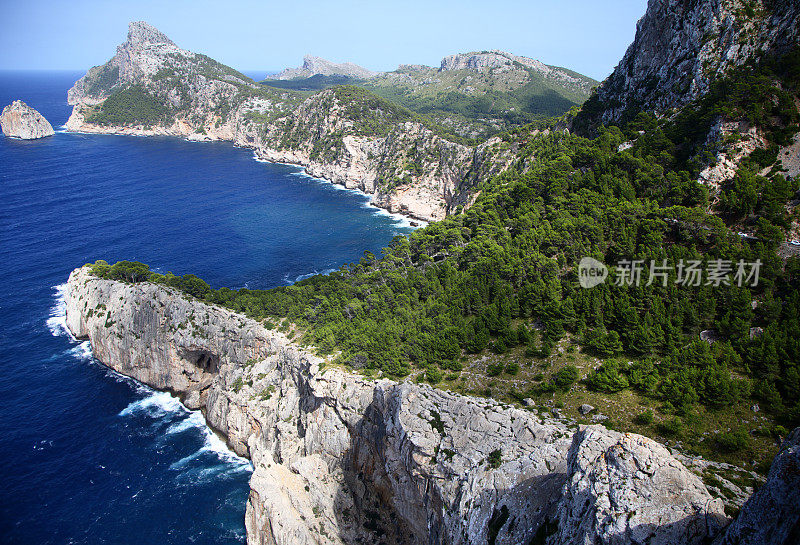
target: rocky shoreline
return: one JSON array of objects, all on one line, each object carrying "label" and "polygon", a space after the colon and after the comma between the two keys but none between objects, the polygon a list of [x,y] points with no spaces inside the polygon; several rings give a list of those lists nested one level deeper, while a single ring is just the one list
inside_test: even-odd
[{"label": "rocky shoreline", "polygon": [[[71,273],[65,292],[67,327],[78,338],[90,339],[94,356],[110,368],[151,386],[178,394],[188,408],[201,409],[211,427],[222,433],[235,453],[251,458],[254,468],[246,511],[248,544],[331,544],[376,543],[518,544],[540,539],[542,543],[638,543],[645,534],[653,544],[697,544],[721,535],[728,522],[721,499],[712,498],[702,481],[655,441],[636,435],[615,433],[600,426],[575,427],[532,411],[410,383],[382,379],[372,381],[333,366],[291,342],[284,334],[223,308],[200,302],[171,288],[149,283],[129,284],[95,278],[86,266]],[[767,512],[753,513],[745,504],[743,524],[779,525]],[[794,462],[786,462],[781,482],[785,484]],[[783,510],[797,515],[797,506],[787,504]],[[771,491],[769,479],[758,494]]]},{"label": "rocky shoreline", "polygon": [[257,145],[255,141],[234,133],[230,128],[223,126],[223,130],[215,130],[209,126],[205,133],[199,133],[187,122],[179,120],[169,127],[147,128],[143,126],[109,126],[87,123],[79,107],[76,106],[64,127],[69,132],[76,133],[147,137],[156,136],[165,136],[181,138],[195,142],[230,142],[235,146],[253,150],[256,161],[291,165],[302,167],[307,175],[352,190],[358,191],[370,198],[370,204],[386,211],[391,214],[402,216],[414,222],[422,222],[426,223],[442,219],[444,215],[420,213],[398,203],[391,194],[382,193],[376,189],[374,184],[367,184],[350,176],[348,170],[335,165],[311,161],[306,154],[277,150]]}]

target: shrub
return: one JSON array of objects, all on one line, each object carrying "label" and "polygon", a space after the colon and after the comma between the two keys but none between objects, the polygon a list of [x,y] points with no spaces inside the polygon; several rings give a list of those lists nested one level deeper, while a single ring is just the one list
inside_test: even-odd
[{"label": "shrub", "polygon": [[739,429],[734,431],[726,432],[720,434],[716,437],[715,442],[720,449],[725,452],[734,452],[746,449],[749,445],[749,437],[746,431]]},{"label": "shrub", "polygon": [[553,381],[556,387],[564,391],[569,390],[574,383],[579,379],[579,370],[573,365],[568,365],[559,370],[553,377]]},{"label": "shrub", "polygon": [[653,410],[649,409],[641,413],[634,418],[634,423],[641,425],[649,425],[653,423],[654,417]]},{"label": "shrub", "polygon": [[490,467],[494,469],[499,468],[502,463],[502,454],[500,449],[495,449],[489,454],[488,459],[488,463]]},{"label": "shrub", "polygon": [[658,424],[657,429],[659,433],[666,436],[673,437],[677,437],[681,435],[683,431],[683,423],[681,419],[677,417],[664,421]]},{"label": "shrub", "polygon": [[608,393],[614,393],[625,389],[629,387],[629,382],[625,374],[626,368],[625,363],[617,360],[608,360],[589,377],[589,384],[590,388],[596,391]]}]

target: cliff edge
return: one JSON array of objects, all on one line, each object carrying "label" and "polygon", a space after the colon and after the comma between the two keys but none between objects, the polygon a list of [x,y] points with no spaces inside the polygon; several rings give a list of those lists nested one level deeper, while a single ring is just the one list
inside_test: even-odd
[{"label": "cliff edge", "polygon": [[[245,516],[249,544],[339,544],[366,543],[519,544],[564,534],[570,543],[584,543],[588,536],[601,535],[600,543],[619,543],[619,536],[639,536],[645,528],[657,536],[669,535],[677,545],[714,537],[726,521],[721,500],[713,500],[703,484],[658,444],[635,435],[622,435],[595,425],[576,434],[567,424],[493,401],[460,395],[406,382],[372,381],[334,367],[290,342],[284,335],[242,315],[198,301],[171,288],[151,283],[129,284],[93,277],[86,266],[71,273],[66,292],[67,325],[76,337],[90,339],[95,357],[111,368],[157,388],[175,392],[189,408],[201,408],[211,426],[225,435],[232,450],[253,460],[254,468]],[[600,523],[619,531],[596,531]]]}]

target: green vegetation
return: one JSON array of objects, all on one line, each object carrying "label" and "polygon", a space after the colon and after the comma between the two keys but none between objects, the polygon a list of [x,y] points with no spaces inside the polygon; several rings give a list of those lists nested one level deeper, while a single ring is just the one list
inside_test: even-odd
[{"label": "green vegetation", "polygon": [[92,96],[97,96],[111,89],[118,82],[119,76],[119,68],[116,66],[111,66],[107,64],[102,66],[91,69],[88,75],[86,86],[84,90],[87,95]]},{"label": "green vegetation", "polygon": [[[740,408],[755,399],[781,425],[800,426],[800,258],[779,259],[776,251],[788,219],[785,200],[798,189],[797,181],[787,182],[774,165],[774,154],[755,154],[743,169],[772,169],[755,184],[737,183],[725,188],[718,215],[709,214],[708,190],[695,181],[700,164],[694,158],[704,150],[693,128],[714,111],[749,116],[768,127],[770,144],[781,142],[796,129],[796,115],[779,93],[799,94],[800,56],[793,54],[768,67],[770,79],[735,77],[723,84],[738,91],[712,94],[716,103],[704,98],[670,121],[638,114],[624,127],[599,127],[593,140],[565,133],[535,134],[530,126],[503,137],[520,145],[517,161],[509,170],[476,186],[480,194],[472,208],[404,237],[396,237],[380,258],[366,251],[362,259],[333,273],[271,290],[213,289],[197,277],[151,274],[143,264],[96,262],[92,271],[100,277],[161,283],[261,320],[288,319],[304,332],[302,340],[341,363],[395,377],[414,375],[422,381],[458,383],[466,373],[482,372],[481,394],[519,398],[564,399],[569,395],[611,397],[634,405],[625,421],[614,415],[614,423],[701,445],[697,430],[734,420]],[[614,264],[626,259],[675,264],[697,259],[705,270],[716,260],[761,262],[759,283],[681,284],[673,268],[664,282],[616,285]],[[354,105],[347,115],[356,122],[372,117],[396,122],[406,114],[359,88],[341,87],[335,91]],[[591,289],[579,288],[576,264],[586,255],[611,265],[611,279]],[[717,451],[736,452],[753,448],[753,442],[738,431],[713,439]],[[749,102],[748,96],[774,97],[764,112]],[[726,203],[750,199],[746,214],[731,212]],[[742,223],[755,226],[757,237],[746,239],[736,233]],[[715,330],[715,343],[699,340],[703,330]],[[618,153],[621,143],[635,139],[631,148]],[[381,125],[365,125],[363,131],[381,131]]]},{"label": "green vegetation", "polygon": [[[576,87],[558,83],[548,79],[538,72],[515,62],[511,70],[495,69],[476,71],[468,69],[441,71],[436,68],[422,68],[402,69],[395,73],[358,83],[374,93],[417,113],[425,116],[439,124],[456,122],[464,127],[461,132],[467,131],[485,137],[504,129],[525,124],[535,120],[564,114],[571,108],[584,102],[588,95]],[[565,70],[580,82],[594,84],[594,80],[573,72]]]},{"label": "green vegetation", "polygon": [[266,79],[258,83],[263,85],[280,89],[287,89],[301,91],[320,91],[338,85],[354,85],[360,83],[360,81],[347,76],[339,75],[323,76],[325,75],[317,74],[308,78],[302,78],[290,80],[284,80]]},{"label": "green vegetation", "polygon": [[169,120],[173,114],[172,110],[165,105],[163,100],[149,92],[144,87],[137,85],[132,85],[124,89],[116,91],[109,96],[101,105],[87,116],[86,120],[91,123],[102,125],[138,125],[151,126],[160,124]]},{"label": "green vegetation", "polygon": [[[486,71],[462,70],[440,71],[434,68],[403,69],[368,80],[361,80],[343,76],[326,76],[320,75],[292,80],[265,80],[259,83],[267,87],[300,91],[309,93],[344,86],[348,88],[346,98],[380,97],[395,108],[399,106],[405,117],[412,112],[432,130],[457,141],[476,142],[504,129],[563,114],[586,99],[588,95],[573,85],[555,83],[534,70],[515,63],[512,70],[492,70]],[[592,79],[559,67],[583,83],[596,83]],[[356,87],[369,92],[359,97],[355,93]]]}]

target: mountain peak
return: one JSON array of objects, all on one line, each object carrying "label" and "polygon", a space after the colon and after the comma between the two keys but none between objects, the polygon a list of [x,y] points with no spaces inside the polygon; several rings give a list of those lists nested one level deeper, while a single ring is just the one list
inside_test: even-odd
[{"label": "mountain peak", "polygon": [[134,21],[129,24],[127,40],[128,45],[139,46],[149,44],[157,44],[161,43],[173,45],[175,44],[163,33],[145,21]]}]

